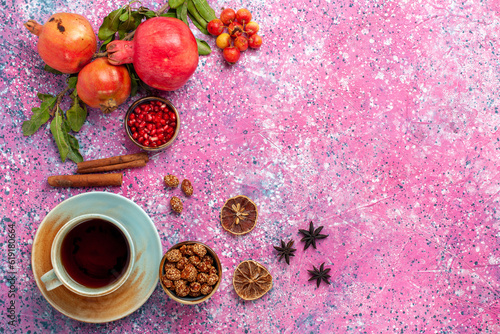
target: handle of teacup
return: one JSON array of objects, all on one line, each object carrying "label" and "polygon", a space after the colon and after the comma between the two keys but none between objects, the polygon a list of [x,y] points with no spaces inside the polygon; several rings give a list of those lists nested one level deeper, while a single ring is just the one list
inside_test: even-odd
[{"label": "handle of teacup", "polygon": [[55,273],[54,269],[52,269],[41,277],[42,282],[44,283],[47,291],[50,291],[62,285],[62,283],[58,278]]}]

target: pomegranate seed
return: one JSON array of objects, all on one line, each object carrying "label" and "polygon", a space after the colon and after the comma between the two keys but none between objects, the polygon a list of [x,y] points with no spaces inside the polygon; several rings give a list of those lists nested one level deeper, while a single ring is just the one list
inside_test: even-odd
[{"label": "pomegranate seed", "polygon": [[176,115],[168,105],[160,101],[149,101],[136,107],[129,115],[126,123],[129,127],[132,138],[144,146],[155,147],[166,144],[174,135],[177,124],[177,119]]}]

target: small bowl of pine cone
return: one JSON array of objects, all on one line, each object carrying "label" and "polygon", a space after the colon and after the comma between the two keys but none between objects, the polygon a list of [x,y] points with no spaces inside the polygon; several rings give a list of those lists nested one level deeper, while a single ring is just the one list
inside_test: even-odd
[{"label": "small bowl of pine cone", "polygon": [[170,248],[165,254],[162,259],[159,270],[160,282],[163,289],[171,299],[183,304],[190,305],[201,303],[209,299],[216,291],[220,284],[222,276],[222,269],[220,261],[216,253],[209,247],[202,243],[194,241],[186,241],[177,244]]}]

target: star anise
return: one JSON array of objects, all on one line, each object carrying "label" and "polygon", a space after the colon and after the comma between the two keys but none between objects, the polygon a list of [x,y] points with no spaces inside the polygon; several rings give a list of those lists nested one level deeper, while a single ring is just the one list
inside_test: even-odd
[{"label": "star anise", "polygon": [[318,287],[319,287],[322,280],[326,283],[330,285],[329,278],[332,276],[328,275],[328,273],[331,269],[330,268],[324,269],[324,263],[322,263],[319,268],[319,269],[314,266],[313,265],[313,270],[308,270],[308,271],[312,276],[308,281],[316,280],[317,286]]},{"label": "star anise", "polygon": [[323,226],[321,226],[316,229],[314,229],[313,222],[311,221],[310,223],[309,230],[299,229],[299,232],[303,234],[304,236],[301,240],[301,241],[305,241],[304,251],[305,250],[311,245],[316,249],[316,240],[325,238],[329,235],[320,234],[323,228]]},{"label": "star anise", "polygon": [[278,255],[280,255],[279,260],[280,262],[283,257],[284,257],[287,264],[290,265],[289,261],[291,256],[295,256],[294,251],[295,253],[296,249],[292,247],[294,243],[294,240],[290,240],[286,245],[282,239],[281,241],[281,247],[273,246],[278,252]]}]

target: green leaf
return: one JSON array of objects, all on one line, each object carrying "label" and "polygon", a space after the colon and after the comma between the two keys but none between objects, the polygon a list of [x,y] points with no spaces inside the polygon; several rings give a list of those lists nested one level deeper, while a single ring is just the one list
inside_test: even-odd
[{"label": "green leaf", "polygon": [[110,37],[104,41],[103,42],[100,47],[99,50],[101,52],[102,52],[106,51],[106,48],[109,43],[114,40],[115,36],[114,35]]},{"label": "green leaf", "polygon": [[122,40],[127,34],[127,32],[123,30],[119,30],[118,33],[119,39]]},{"label": "green leaf", "polygon": [[68,155],[70,148],[65,135],[65,132],[63,132],[63,119],[59,107],[58,107],[55,115],[52,121],[50,126],[51,132],[57,145],[60,155],[62,161],[65,162],[66,158]]},{"label": "green leaf", "polygon": [[129,12],[127,9],[124,13],[119,16],[119,20],[123,22],[127,21],[129,18]]},{"label": "green leaf", "polygon": [[187,20],[188,5],[187,0],[185,0],[182,6],[181,6],[176,9],[177,13],[177,18],[183,21],[185,24],[189,26],[189,24]]},{"label": "green leaf", "polygon": [[193,16],[189,11],[188,14],[188,15],[191,20],[193,23],[198,29],[201,32],[206,35],[210,35],[209,34],[206,28],[201,25]]},{"label": "green leaf", "polygon": [[208,43],[206,41],[196,38],[198,49],[199,56],[200,55],[207,55],[211,53],[212,52],[210,47]]},{"label": "green leaf", "polygon": [[33,114],[29,120],[23,122],[22,127],[23,135],[28,136],[33,134],[44,124],[50,119],[50,111],[54,106],[58,97],[53,96],[49,94],[44,94],[38,93],[38,97],[42,102],[40,107],[35,107],[31,109]]},{"label": "green leaf", "polygon": [[116,30],[112,28],[109,17],[105,17],[103,21],[103,23],[100,27],[98,33],[98,37],[101,41],[110,39],[116,32]]},{"label": "green leaf", "polygon": [[143,15],[147,18],[149,19],[150,18],[156,17],[156,13],[154,11],[148,10],[150,11],[145,12]]},{"label": "green leaf", "polygon": [[70,129],[70,125],[68,120],[67,119],[63,119],[62,128],[63,135],[65,140],[68,144],[69,145],[69,149],[67,157],[73,161],[77,163],[83,161],[83,157],[81,155],[79,151],[79,144],[77,139],[73,136],[69,134]]},{"label": "green leaf", "polygon": [[168,13],[164,13],[159,16],[161,17],[166,17],[177,18],[177,14],[176,13],[166,12]]},{"label": "green leaf", "polygon": [[70,127],[72,131],[76,132],[80,131],[80,130],[84,123],[86,119],[87,115],[87,110],[85,104],[83,107],[80,103],[80,99],[74,96],[72,105],[70,109],[66,112],[66,116]]},{"label": "green leaf", "polygon": [[49,112],[44,112],[39,108],[32,108],[33,116],[32,114],[31,119],[23,122],[22,127],[23,134],[24,136],[28,136],[33,134],[44,124],[49,120],[50,116]]},{"label": "green leaf", "polygon": [[[208,34],[208,32],[206,29],[208,23],[200,14],[196,8],[193,2],[193,0],[188,0],[188,12],[191,14],[190,17],[193,22],[198,28],[202,32]],[[198,27],[197,23],[203,27],[203,30]]]},{"label": "green leaf", "polygon": [[77,84],[78,78],[77,76],[70,76],[69,78],[68,76],[67,83],[69,88],[71,89],[75,89]]},{"label": "green leaf", "polygon": [[100,27],[99,29],[98,36],[99,40],[106,40],[113,36],[117,31],[120,23],[120,17],[125,9],[124,8],[120,8],[120,9],[113,11],[107,16],[104,18],[103,23]]},{"label": "green leaf", "polygon": [[53,68],[48,65],[45,64],[44,69],[46,71],[50,73],[58,75],[62,75],[63,73]]},{"label": "green leaf", "polygon": [[131,80],[131,91],[130,96],[132,97],[136,95],[138,90],[138,85],[139,87],[140,80],[138,77],[132,64],[126,64],[127,69],[129,73]]},{"label": "green leaf", "polygon": [[73,136],[69,134],[67,134],[67,139],[70,145],[69,146],[68,158],[72,160],[73,162],[78,163],[83,161],[83,157],[79,151],[79,144],[77,139]]},{"label": "green leaf", "polygon": [[186,0],[170,0],[168,1],[170,9],[175,9],[181,6],[185,1]]},{"label": "green leaf", "polygon": [[215,11],[211,8],[206,0],[192,0],[196,8],[202,17],[208,22],[209,22],[217,18],[215,14]]}]

